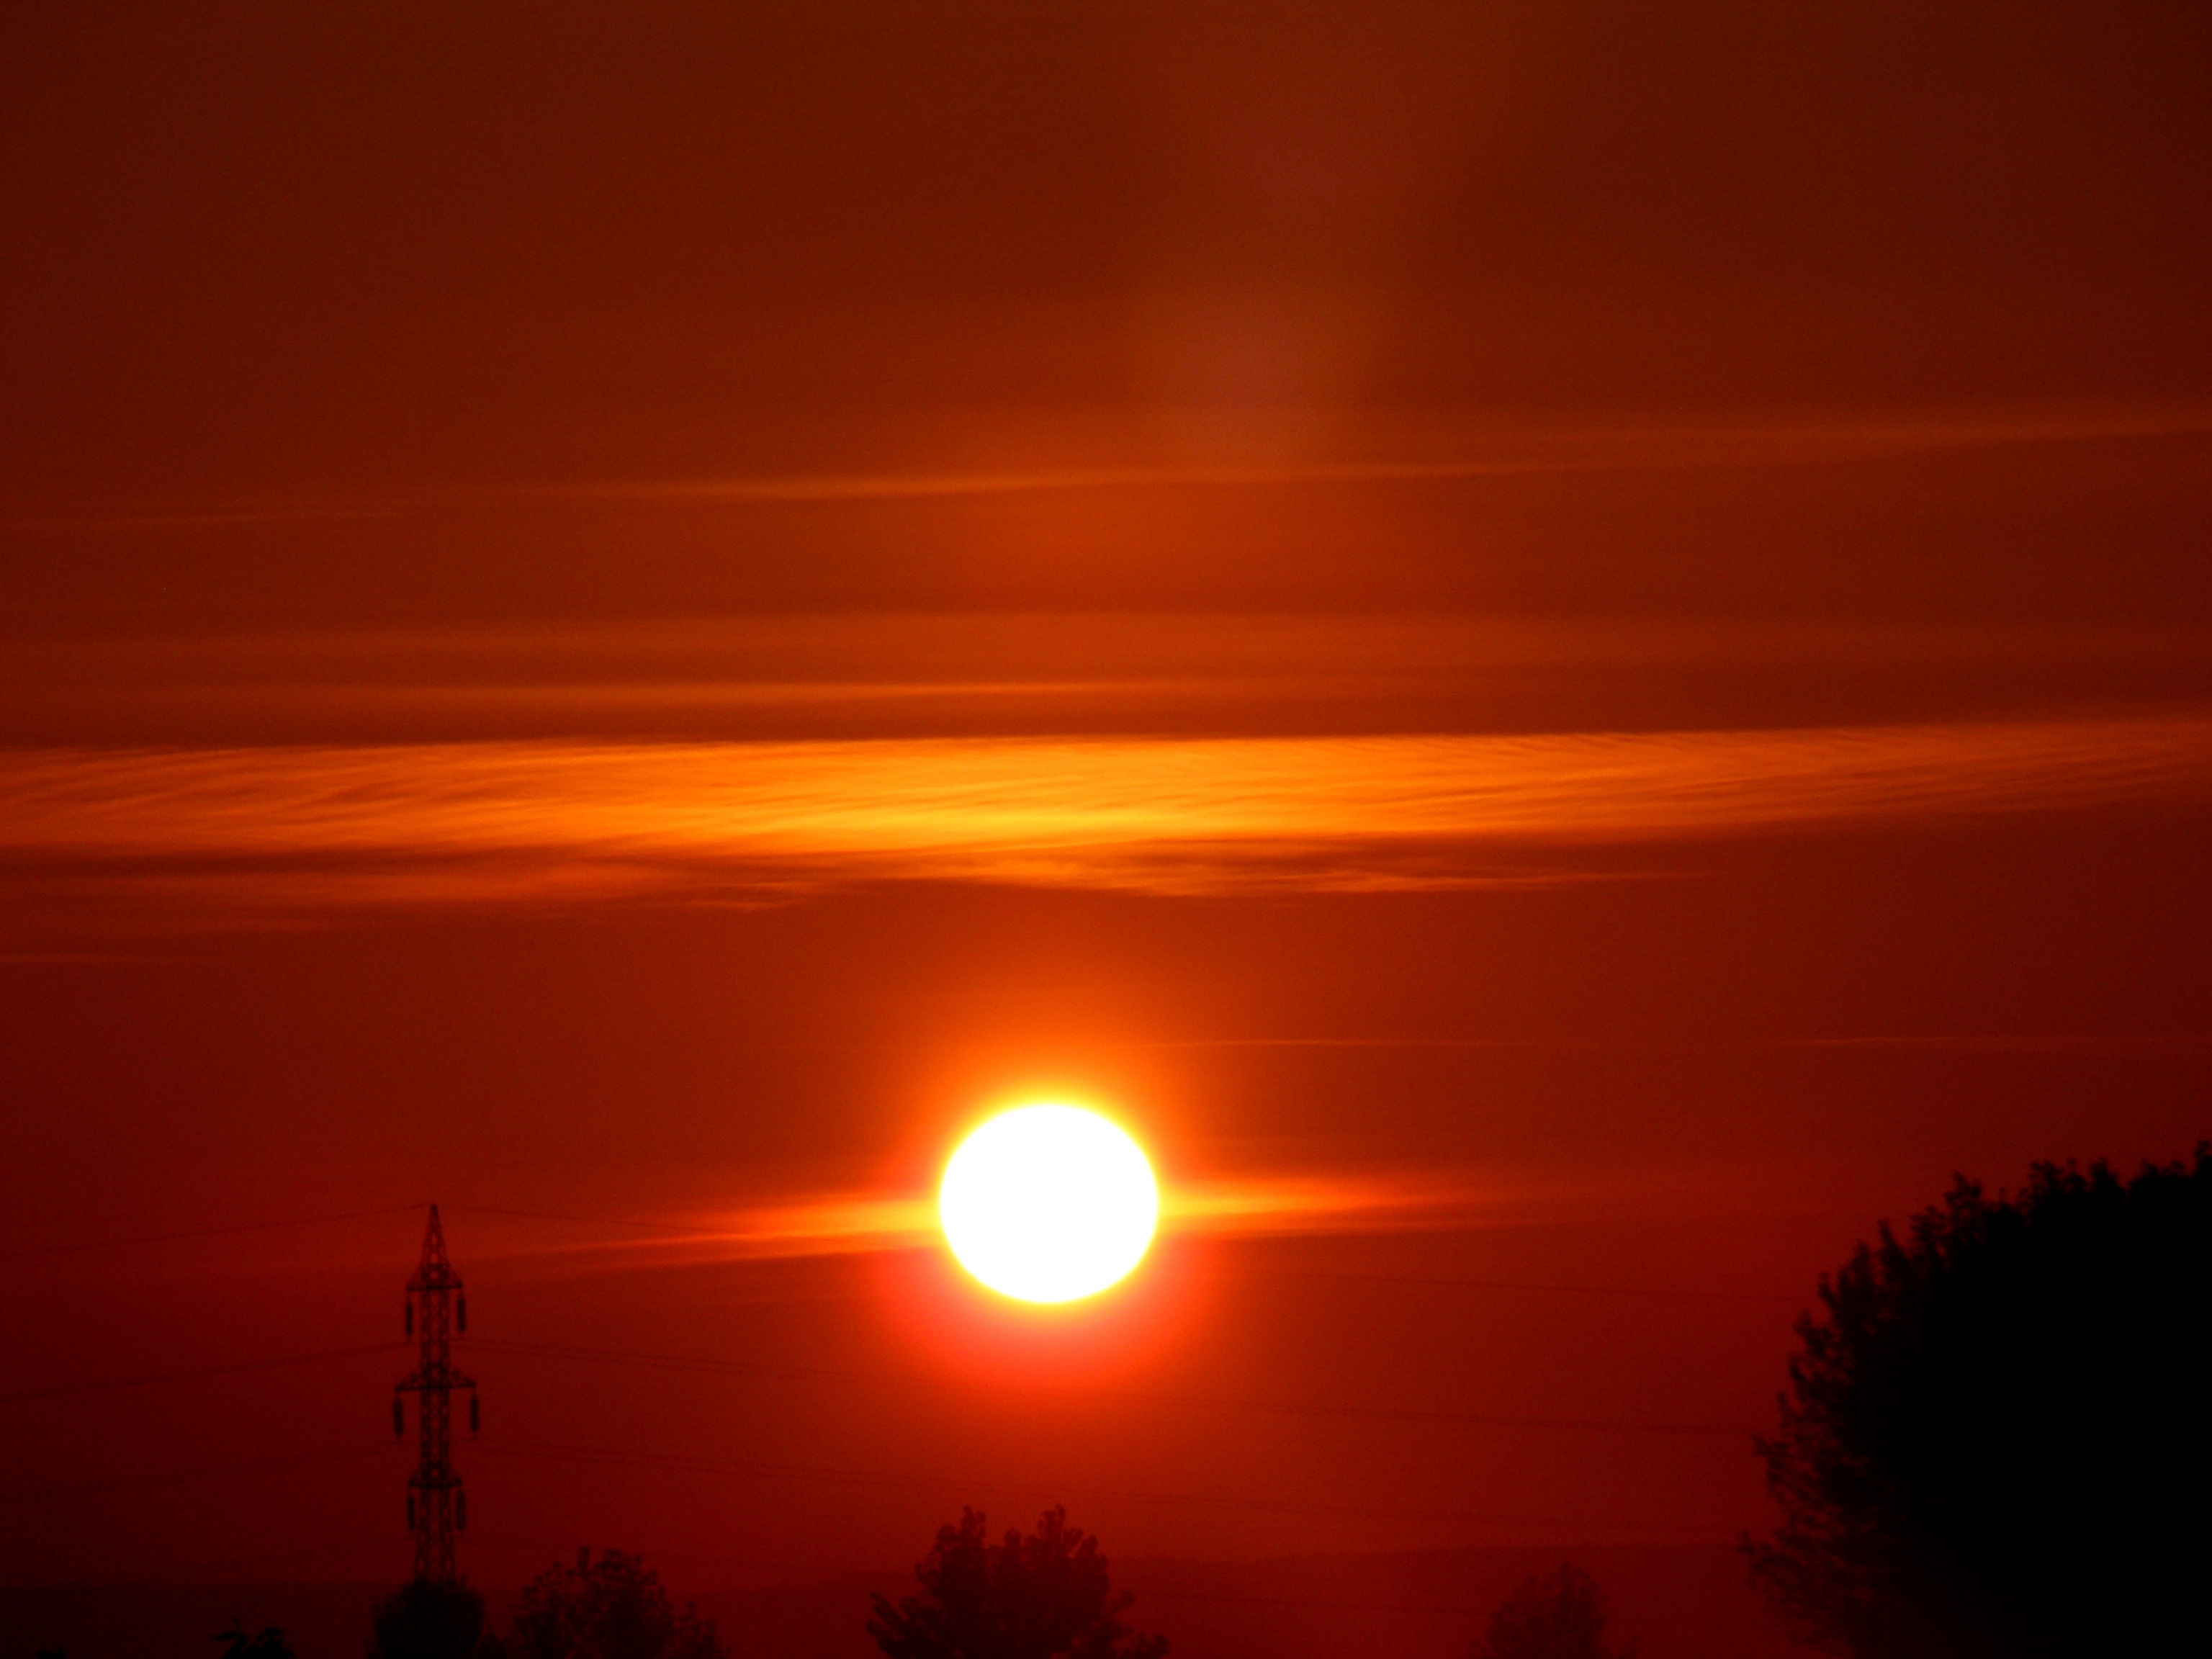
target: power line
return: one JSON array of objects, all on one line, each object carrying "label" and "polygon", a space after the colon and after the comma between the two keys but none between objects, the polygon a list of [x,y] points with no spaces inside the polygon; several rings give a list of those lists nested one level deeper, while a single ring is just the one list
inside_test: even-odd
[{"label": "power line", "polygon": [[397,1549],[400,1540],[386,1536],[295,1551],[248,1556],[236,1556],[161,1568],[141,1570],[143,1576],[161,1578],[216,1574],[241,1568],[280,1566],[314,1559]]},{"label": "power line", "polygon": [[[891,1575],[866,1573],[865,1570],[766,1560],[708,1553],[647,1547],[625,1552],[651,1561],[687,1561],[789,1574],[814,1578]],[[508,1551],[513,1553],[552,1551],[557,1562],[562,1556],[573,1554],[574,1546],[551,1540],[506,1538],[479,1538],[472,1540],[472,1547]]]},{"label": "power line", "polygon": [[[1000,1384],[717,1359],[480,1339],[473,1345],[477,1351],[521,1357],[638,1365],[651,1368],[983,1395],[1017,1391],[1067,1399],[1195,1409],[1570,1431],[1632,1432],[1741,1438],[1761,1431],[1744,1425],[1618,1419],[1561,1418],[1469,1413],[1431,1408],[1357,1406],[1308,1401],[1255,1400],[1060,1387]],[[65,1382],[0,1394],[1,1404],[222,1376],[390,1352],[398,1345],[388,1344],[104,1379]]]},{"label": "power line", "polygon": [[[1743,1425],[1607,1419],[1567,1418],[1468,1413],[1414,1407],[1370,1407],[1062,1388],[1048,1391],[1061,1398],[1192,1409],[1571,1432],[1620,1432],[1743,1438],[1759,1431]],[[661,1369],[984,1395],[1005,1392],[1003,1386],[898,1375],[488,1340],[474,1342],[477,1351],[530,1358],[637,1365]],[[386,1344],[110,1378],[58,1383],[0,1394],[2,1404],[230,1376],[392,1352],[398,1345]]]},{"label": "power line", "polygon": [[[1318,1402],[1273,1401],[1071,1388],[1024,1389],[1024,1393],[1046,1393],[1062,1398],[1185,1408],[1435,1424],[1455,1426],[1515,1428],[1571,1431],[1634,1432],[1747,1438],[1758,1431],[1744,1426],[1622,1419],[1555,1418],[1477,1413],[1409,1407],[1342,1406]],[[633,1364],[665,1369],[760,1376],[974,1394],[997,1394],[1009,1391],[1002,1385],[706,1358],[481,1340],[477,1350],[526,1357]]]},{"label": "power line", "polygon": [[185,1484],[204,1479],[225,1478],[256,1471],[355,1460],[388,1455],[383,1447],[337,1451],[295,1454],[146,1474],[0,1490],[0,1502],[46,1502],[61,1498],[149,1486]]},{"label": "power line", "polygon": [[1130,1502],[1171,1507],[1224,1508],[1267,1512],[1323,1514],[1437,1523],[1504,1523],[1706,1534],[1723,1529],[1715,1525],[1496,1512],[1416,1510],[1269,1499],[1109,1490],[1070,1492],[1004,1481],[949,1476],[850,1470],[566,1445],[556,1443],[494,1440],[487,1437],[480,1449],[498,1455],[577,1462],[625,1465],[676,1472],[942,1491],[950,1488],[981,1488],[1057,1503],[1071,1498],[1088,1502]]},{"label": "power line", "polygon": [[1227,1593],[1164,1589],[1154,1587],[1146,1589],[1142,1598],[1209,1601],[1239,1605],[1279,1607],[1319,1610],[1374,1612],[1414,1615],[1449,1616],[1477,1619],[1486,1617],[1491,1610],[1479,1610],[1460,1607],[1442,1607],[1298,1598],[1247,1596]]},{"label": "power line", "polygon": [[272,1230],[314,1225],[411,1212],[425,1207],[416,1204],[300,1218],[240,1224],[233,1225],[124,1238],[62,1243],[1,1252],[0,1260],[20,1260],[58,1255],[164,1243]]},{"label": "power line", "polygon": [[0,1403],[9,1403],[222,1376],[392,1352],[396,1345],[389,1342],[366,1346],[143,1374],[131,1376],[53,1384],[0,1394]]}]

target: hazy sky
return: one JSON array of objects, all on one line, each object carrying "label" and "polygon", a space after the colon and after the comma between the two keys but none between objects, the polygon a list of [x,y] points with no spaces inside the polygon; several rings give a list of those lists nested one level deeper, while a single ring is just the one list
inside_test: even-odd
[{"label": "hazy sky", "polygon": [[[464,1566],[497,1584],[585,1540],[690,1559],[694,1575],[902,1565],[965,1501],[1013,1514],[1060,1497],[1119,1553],[1231,1555],[1515,1540],[1724,1539],[1765,1517],[1752,1453],[1817,1273],[1961,1171],[2016,1185],[2035,1158],[2179,1157],[2211,1130],[2212,737],[2212,24],[2185,6],[925,7],[19,7],[1,21],[0,987],[11,1347],[0,1523],[22,1577],[398,1574],[405,1452],[384,1428],[422,1202],[442,1201],[486,1397]],[[1167,1236],[1122,1290],[1048,1318],[992,1302],[949,1265],[917,1209],[959,1131],[992,1105],[1043,1093],[1109,1106],[1150,1146],[1171,1193]]]}]

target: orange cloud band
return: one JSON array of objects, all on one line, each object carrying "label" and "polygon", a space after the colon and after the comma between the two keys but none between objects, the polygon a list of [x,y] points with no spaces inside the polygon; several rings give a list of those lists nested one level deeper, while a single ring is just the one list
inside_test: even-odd
[{"label": "orange cloud band", "polygon": [[192,861],[194,881],[237,883],[240,896],[447,902],[705,887],[773,890],[842,881],[912,878],[1193,891],[1278,884],[1336,888],[1480,880],[1485,863],[1551,848],[1668,841],[1850,821],[2030,810],[2198,791],[2212,778],[2212,718],[2195,716],[1754,731],[1202,739],[933,739],[804,743],[597,744],[515,742],[173,750],[40,750],[0,756],[0,854],[19,863]]}]

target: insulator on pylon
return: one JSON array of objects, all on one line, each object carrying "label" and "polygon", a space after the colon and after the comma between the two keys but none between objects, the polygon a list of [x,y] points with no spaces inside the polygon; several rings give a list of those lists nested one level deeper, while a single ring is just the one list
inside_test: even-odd
[{"label": "insulator on pylon", "polygon": [[465,1491],[457,1490],[454,1494],[455,1522],[457,1530],[465,1530],[467,1527],[467,1508]]},{"label": "insulator on pylon", "polygon": [[415,1496],[410,1492],[408,1496],[406,1501],[407,1527],[410,1532],[416,1530],[416,1508]]},{"label": "insulator on pylon", "polygon": [[399,1397],[395,1396],[392,1401],[392,1418],[394,1432],[396,1437],[404,1436],[404,1402]]},{"label": "insulator on pylon", "polygon": [[414,1334],[414,1307],[410,1298],[405,1304],[404,1324],[404,1334],[410,1335]]},{"label": "insulator on pylon", "polygon": [[472,1391],[470,1398],[469,1418],[470,1429],[472,1435],[477,1433],[480,1428],[480,1414],[478,1396]]},{"label": "insulator on pylon", "polygon": [[456,1297],[456,1328],[458,1331],[465,1333],[467,1327],[467,1303],[465,1294]]}]

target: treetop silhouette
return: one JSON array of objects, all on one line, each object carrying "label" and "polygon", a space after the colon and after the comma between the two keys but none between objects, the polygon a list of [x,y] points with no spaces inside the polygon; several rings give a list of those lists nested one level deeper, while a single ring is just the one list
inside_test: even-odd
[{"label": "treetop silhouette", "polygon": [[1634,1644],[1619,1650],[1607,1647],[1603,1638],[1608,1613],[1606,1601],[1594,1577],[1568,1563],[1552,1572],[1531,1576],[1492,1616],[1485,1636],[1473,1645],[1468,1659],[1634,1659]]},{"label": "treetop silhouette", "polygon": [[485,1644],[489,1659],[729,1659],[712,1620],[700,1617],[692,1604],[678,1610],[652,1571],[636,1556],[607,1549],[595,1560],[582,1550],[574,1568],[557,1563],[524,1589],[506,1638]]},{"label": "treetop silhouette", "polygon": [[1166,1638],[1135,1633],[1119,1617],[1134,1598],[1112,1590],[1108,1565],[1094,1538],[1066,1524],[1064,1507],[1046,1510],[1032,1534],[1010,1529],[994,1544],[984,1513],[965,1509],[958,1524],[941,1527],[930,1553],[915,1566],[921,1593],[894,1602],[878,1593],[868,1631],[888,1659],[1164,1659]]},{"label": "treetop silhouette", "polygon": [[2192,1165],[2146,1166],[2130,1181],[2109,1170],[2038,1165],[2025,1193],[1993,1200],[1964,1176],[1899,1237],[1887,1226],[1819,1289],[1822,1311],[1802,1316],[1778,1433],[1757,1443],[1784,1522],[1770,1540],[1746,1544],[1756,1575],[1804,1636],[1837,1653],[1892,1659],[2056,1659],[2075,1656],[2212,1651],[2212,1602],[2203,1588],[2212,1444],[2203,1421],[2212,1388],[2212,1147],[2199,1146]]}]

